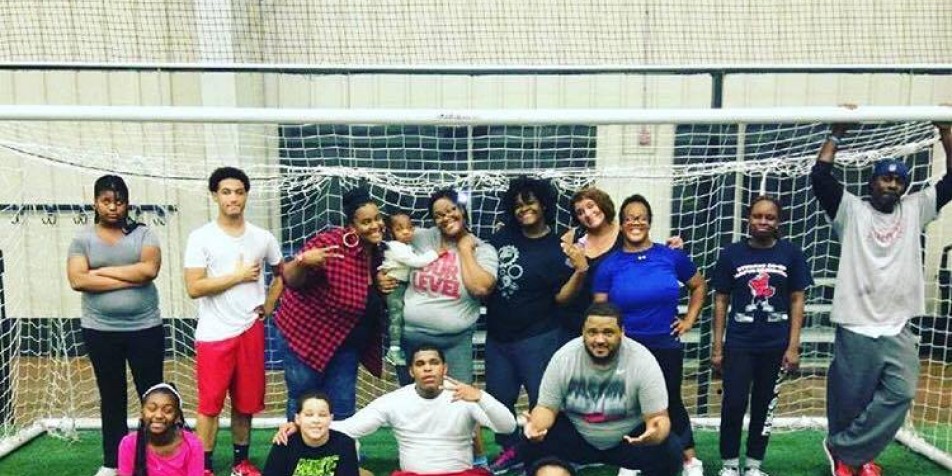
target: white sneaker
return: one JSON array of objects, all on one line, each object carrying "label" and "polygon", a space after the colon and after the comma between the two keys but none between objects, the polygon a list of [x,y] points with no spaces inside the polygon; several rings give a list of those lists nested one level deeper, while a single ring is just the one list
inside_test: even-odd
[{"label": "white sneaker", "polygon": [[744,475],[745,476],[770,476],[759,468],[757,468],[750,467],[745,470]]},{"label": "white sneaker", "polygon": [[115,468],[110,468],[106,467],[102,466],[104,467],[100,467],[95,476],[117,476],[117,469]]},{"label": "white sneaker", "polygon": [[695,457],[688,461],[683,464],[682,476],[703,476],[703,465],[702,461]]},{"label": "white sneaker", "polygon": [[717,476],[742,476],[738,468],[731,466],[725,466],[721,468]]},{"label": "white sneaker", "polygon": [[640,476],[642,471],[638,470],[629,469],[621,467],[620,467],[617,476]]}]

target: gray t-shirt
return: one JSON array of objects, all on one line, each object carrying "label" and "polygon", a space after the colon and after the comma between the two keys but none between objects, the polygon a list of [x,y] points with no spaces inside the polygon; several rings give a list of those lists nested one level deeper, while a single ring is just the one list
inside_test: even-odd
[{"label": "gray t-shirt", "polygon": [[[145,329],[161,325],[157,290],[153,282],[141,286],[99,293],[83,292],[81,325],[85,328],[103,331],[129,331]],[[86,258],[90,270],[104,267],[134,264],[140,261],[143,247],[149,246],[160,247],[159,242],[155,234],[146,226],[140,226],[127,235],[123,236],[116,244],[110,245],[97,236],[94,225],[80,230],[71,242],[68,253],[69,257],[82,256]]]},{"label": "gray t-shirt", "polygon": [[[432,335],[447,335],[458,334],[471,329],[479,317],[480,303],[478,299],[470,295],[462,281],[460,258],[457,250],[453,244],[448,252],[425,267],[412,271],[405,296],[404,307],[405,328],[409,331]],[[442,236],[436,227],[418,231],[414,234],[413,243],[414,249],[420,254],[433,250],[439,250]],[[478,239],[475,254],[476,260],[480,267],[493,276],[497,274],[498,260],[495,248],[488,243]]]},{"label": "gray t-shirt", "polygon": [[548,364],[540,386],[538,404],[550,409],[564,412],[584,439],[594,447],[603,450],[616,446],[643,421],[643,415],[656,413],[667,409],[668,403],[664,377],[658,363],[647,348],[628,338],[623,338],[615,362],[603,367],[597,367],[585,349],[583,341],[581,337],[572,340],[556,352]]},{"label": "gray t-shirt", "polygon": [[904,196],[891,214],[884,214],[874,209],[869,203],[845,191],[832,224],[841,242],[841,253],[830,320],[838,324],[850,326],[881,326],[900,325],[913,316],[925,314],[924,282],[920,235],[927,225],[937,217],[935,187],[929,187],[918,192]]}]

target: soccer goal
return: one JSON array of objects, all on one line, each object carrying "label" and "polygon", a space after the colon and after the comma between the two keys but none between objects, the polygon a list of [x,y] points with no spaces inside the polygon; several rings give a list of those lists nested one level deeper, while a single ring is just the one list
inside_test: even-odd
[{"label": "soccer goal", "polygon": [[[216,215],[206,189],[207,174],[218,165],[238,165],[252,177],[248,219],[275,232],[289,256],[313,233],[342,222],[340,194],[349,187],[366,184],[385,210],[407,209],[420,224],[430,224],[424,209],[428,193],[439,187],[455,187],[468,197],[471,226],[480,237],[487,237],[500,220],[499,197],[509,179],[522,174],[550,179],[560,191],[559,230],[572,226],[566,200],[578,188],[596,184],[618,199],[634,192],[647,196],[655,208],[654,240],[674,233],[684,238],[687,251],[705,275],[714,265],[720,249],[745,234],[745,204],[763,192],[779,197],[786,210],[782,233],[804,249],[817,284],[809,290],[801,372],[783,385],[774,426],[779,429],[820,428],[824,425],[824,388],[832,341],[829,313],[839,246],[810,190],[808,172],[832,121],[862,121],[846,138],[837,160],[839,177],[853,193],[864,194],[871,161],[888,156],[902,157],[910,166],[914,191],[945,171],[932,120],[952,120],[952,108],[794,108],[719,110],[445,110],[325,110],[37,107],[0,107],[0,249],[3,253],[0,280],[0,406],[5,447],[43,430],[65,435],[97,423],[98,397],[79,331],[79,297],[65,282],[66,249],[76,230],[91,223],[92,183],[102,173],[117,173],[128,180],[135,216],[161,236],[164,266],[157,281],[167,333],[166,375],[180,386],[189,411],[194,411],[193,337],[195,308],[183,289],[182,255],[187,233]],[[922,374],[917,398],[901,439],[935,460],[949,465],[952,393],[948,243],[952,234],[952,219],[942,217],[923,237],[929,313],[914,320],[921,336]],[[719,410],[719,381],[709,369],[710,308],[687,338],[684,396],[697,425],[715,425]],[[280,358],[268,345],[268,417],[280,418],[285,397]],[[361,374],[359,405],[395,387],[396,378],[389,369],[383,380]],[[135,396],[130,394],[130,416],[135,416]]]}]

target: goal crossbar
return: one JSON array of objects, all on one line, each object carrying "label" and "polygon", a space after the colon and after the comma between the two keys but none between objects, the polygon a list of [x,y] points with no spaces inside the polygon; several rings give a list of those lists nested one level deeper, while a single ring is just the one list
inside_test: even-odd
[{"label": "goal crossbar", "polygon": [[636,109],[330,109],[144,106],[59,106],[37,105],[0,105],[0,120],[21,121],[88,121],[167,122],[250,124],[294,122],[316,124],[406,124],[429,125],[548,125],[675,124],[681,123],[704,124],[745,123],[750,124],[808,122],[887,122],[912,121],[952,121],[952,106],[869,106],[852,109],[841,107],[730,108],[712,109],[682,108]]}]

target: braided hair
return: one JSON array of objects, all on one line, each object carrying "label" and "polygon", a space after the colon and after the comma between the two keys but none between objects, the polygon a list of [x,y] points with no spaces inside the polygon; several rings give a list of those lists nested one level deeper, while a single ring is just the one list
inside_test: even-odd
[{"label": "braided hair", "polygon": [[[147,463],[147,448],[150,441],[149,434],[149,424],[140,417],[139,424],[136,433],[136,442],[132,476],[148,476]],[[151,394],[161,394],[166,395],[172,398],[175,404],[176,413],[174,422],[172,426],[173,431],[180,431],[185,425],[181,397],[174,385],[170,383],[160,383],[151,387],[142,395],[141,400],[143,406]]]},{"label": "braided hair", "polygon": [[[124,203],[128,206],[129,190],[125,182],[120,176],[108,174],[100,177],[94,182],[94,196],[97,200],[103,193],[109,192],[113,192],[115,199]],[[121,225],[122,232],[127,235],[143,224],[129,218],[128,212],[127,208],[123,223]],[[100,217],[94,205],[94,223],[100,223]]]}]

